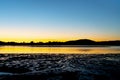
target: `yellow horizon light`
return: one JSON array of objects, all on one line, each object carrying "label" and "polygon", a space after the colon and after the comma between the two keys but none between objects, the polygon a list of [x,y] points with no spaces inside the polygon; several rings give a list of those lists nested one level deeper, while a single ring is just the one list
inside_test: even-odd
[{"label": "yellow horizon light", "polygon": [[[73,38],[69,39],[31,39],[33,38],[29,39],[19,38],[20,39],[16,38],[3,38],[5,39],[1,39],[0,41],[9,42],[32,42],[30,41],[37,42],[46,42],[50,41],[53,42],[51,41],[63,42],[71,40],[86,39],[84,38],[78,38],[74,39],[76,38],[72,39]],[[111,39],[99,38],[86,38],[88,39],[96,41],[107,41]]]}]

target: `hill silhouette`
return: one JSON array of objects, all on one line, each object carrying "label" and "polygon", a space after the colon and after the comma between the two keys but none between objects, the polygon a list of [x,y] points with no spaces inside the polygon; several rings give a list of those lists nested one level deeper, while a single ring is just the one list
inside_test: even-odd
[{"label": "hill silhouette", "polygon": [[69,41],[65,42],[65,43],[69,45],[69,44],[74,45],[92,45],[96,43],[95,41],[87,39],[80,39],[78,40]]},{"label": "hill silhouette", "polygon": [[6,42],[0,41],[0,45],[111,45],[120,46],[120,40],[108,41],[99,41],[99,42],[88,39],[80,39],[78,40],[71,40],[64,42],[60,42],[52,41],[54,42],[49,41],[44,43],[42,42],[32,42],[34,41],[28,42],[20,42],[22,43],[14,42]]}]

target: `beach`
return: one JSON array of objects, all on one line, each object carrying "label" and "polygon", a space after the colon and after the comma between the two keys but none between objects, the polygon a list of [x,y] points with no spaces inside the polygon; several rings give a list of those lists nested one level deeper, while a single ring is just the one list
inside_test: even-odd
[{"label": "beach", "polygon": [[120,73],[119,75],[120,69],[120,53],[116,54],[40,54],[14,54],[10,53],[12,54],[0,54],[0,80],[120,80]]}]

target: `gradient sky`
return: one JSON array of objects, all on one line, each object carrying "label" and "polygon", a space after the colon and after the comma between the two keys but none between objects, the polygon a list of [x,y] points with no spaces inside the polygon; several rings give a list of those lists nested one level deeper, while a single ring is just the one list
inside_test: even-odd
[{"label": "gradient sky", "polygon": [[47,40],[56,41],[61,41],[70,40],[81,39],[85,38],[99,41],[100,40],[120,40],[120,0],[0,0],[0,40],[3,41],[32,41],[30,40],[37,41],[49,41]]}]

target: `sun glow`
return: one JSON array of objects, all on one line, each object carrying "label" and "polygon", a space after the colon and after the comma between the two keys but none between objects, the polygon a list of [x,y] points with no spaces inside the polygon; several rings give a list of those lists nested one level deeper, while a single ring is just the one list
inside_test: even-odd
[{"label": "sun glow", "polygon": [[68,40],[66,39],[57,39],[59,40],[55,39],[31,39],[33,38],[29,39],[21,38],[22,39],[14,38],[3,38],[5,39],[1,39],[1,41],[10,42],[32,42],[30,41],[39,42],[46,42],[51,41],[64,42]]},{"label": "sun glow", "polygon": [[[3,38],[5,39],[1,39],[1,41],[8,42],[32,42],[30,41],[39,42],[46,42],[50,41],[53,42],[51,41],[59,42],[63,42],[67,41],[72,40],[85,39],[83,38],[78,38],[74,39],[76,38],[63,39],[28,39],[20,38],[22,39],[18,38],[20,39],[16,38]],[[98,41],[108,41],[108,39],[99,39],[93,38],[95,39],[90,38],[91,40]]]}]

